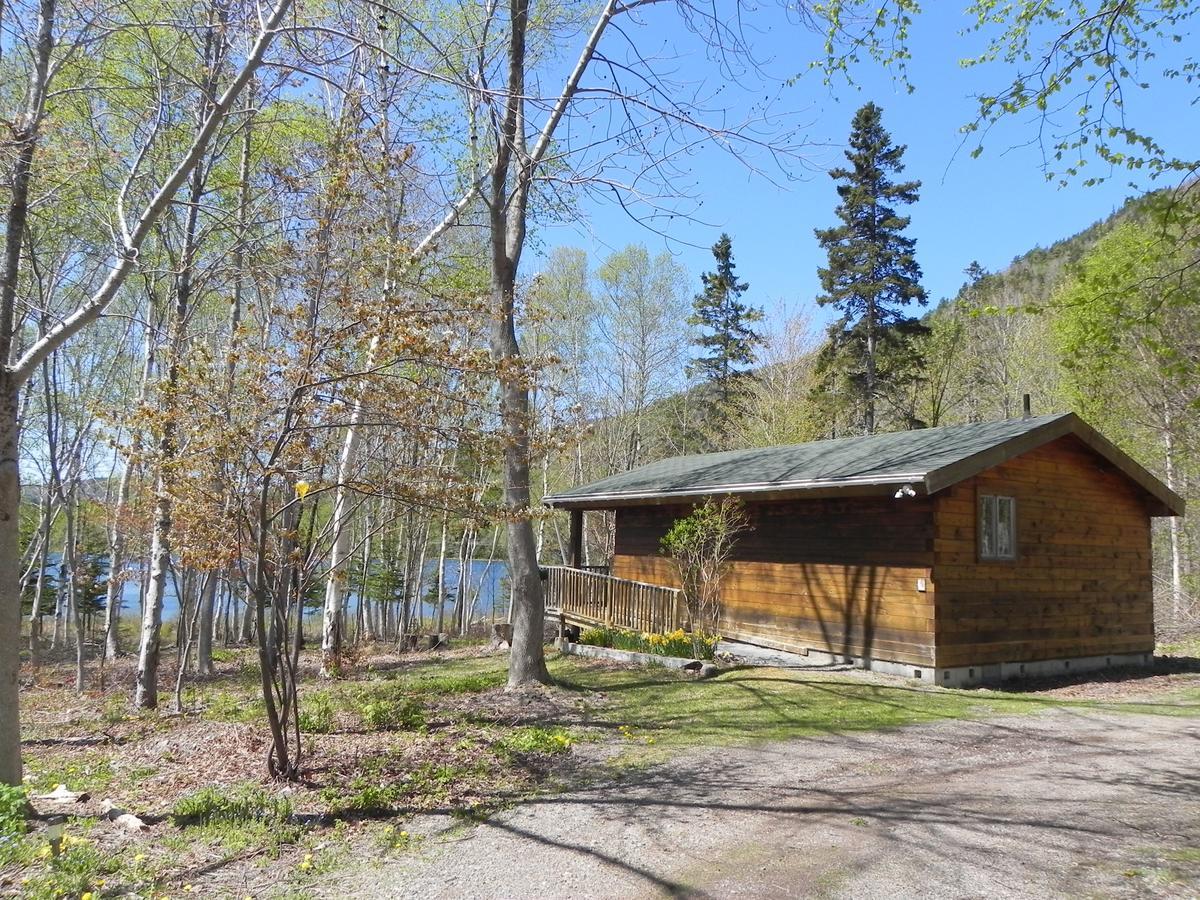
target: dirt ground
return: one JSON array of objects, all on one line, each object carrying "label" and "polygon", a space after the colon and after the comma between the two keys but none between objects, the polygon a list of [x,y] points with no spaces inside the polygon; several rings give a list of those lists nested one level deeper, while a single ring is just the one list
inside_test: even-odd
[{"label": "dirt ground", "polygon": [[491,897],[852,897],[857,898],[1200,897],[1200,720],[1193,717],[1053,708],[1037,714],[980,721],[952,721],[885,732],[802,739],[765,747],[711,750],[693,754],[614,785],[586,787],[535,799],[471,829],[451,828],[424,841],[419,852],[372,867],[342,869],[318,888],[322,896]]}]

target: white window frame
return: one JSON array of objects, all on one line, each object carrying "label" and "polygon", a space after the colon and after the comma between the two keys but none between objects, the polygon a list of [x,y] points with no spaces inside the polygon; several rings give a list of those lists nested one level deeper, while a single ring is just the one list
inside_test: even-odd
[{"label": "white window frame", "polygon": [[[1012,496],[993,494],[980,494],[978,498],[977,537],[978,559],[986,561],[1011,561],[1017,559],[1017,539],[1016,500]],[[1002,530],[1001,511],[1007,506],[1007,528]]]}]

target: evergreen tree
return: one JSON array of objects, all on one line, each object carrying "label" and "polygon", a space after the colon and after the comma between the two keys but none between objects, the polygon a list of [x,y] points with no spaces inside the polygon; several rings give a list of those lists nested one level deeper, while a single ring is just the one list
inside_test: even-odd
[{"label": "evergreen tree", "polygon": [[[918,200],[919,181],[896,182],[890,177],[903,171],[904,146],[894,144],[881,122],[881,108],[870,102],[857,111],[852,123],[849,148],[845,154],[851,166],[832,170],[829,174],[837,181],[839,225],[814,232],[828,255],[828,265],[818,270],[824,294],[818,298],[818,304],[834,306],[843,316],[831,328],[831,349],[850,378],[862,410],[863,424],[868,435],[876,430],[876,401],[887,373],[882,362],[889,348],[899,350],[901,345],[908,346],[918,326],[904,311],[914,301],[923,306],[927,301],[926,292],[920,284],[921,270],[914,257],[915,240],[904,233],[911,219],[897,214],[896,207]],[[906,377],[912,377],[912,366],[908,364]]]},{"label": "evergreen tree", "polygon": [[728,234],[722,234],[712,248],[717,270],[701,275],[704,290],[693,299],[693,313],[687,322],[704,330],[692,340],[703,352],[689,367],[689,375],[699,375],[712,388],[710,410],[715,422],[722,422],[729,416],[735,397],[736,383],[756,361],[755,349],[763,344],[763,337],[750,326],[764,319],[762,310],[748,306],[739,298],[749,287],[748,283],[739,281],[735,272],[731,240]]}]

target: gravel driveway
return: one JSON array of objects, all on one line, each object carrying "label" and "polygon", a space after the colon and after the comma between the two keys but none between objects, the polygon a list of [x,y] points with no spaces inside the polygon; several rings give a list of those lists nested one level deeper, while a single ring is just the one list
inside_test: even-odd
[{"label": "gravel driveway", "polygon": [[984,721],[953,721],[886,732],[803,739],[761,748],[710,750],[682,758],[622,785],[579,790],[536,799],[442,843],[431,837],[421,852],[339,880],[336,895],[428,897],[843,897],[864,898],[1153,896],[1200,897],[1200,719],[1054,708],[1037,714]]}]

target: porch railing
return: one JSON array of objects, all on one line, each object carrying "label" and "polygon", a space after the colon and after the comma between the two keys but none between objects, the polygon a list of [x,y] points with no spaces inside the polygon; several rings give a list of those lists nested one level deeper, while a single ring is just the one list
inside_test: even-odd
[{"label": "porch railing", "polygon": [[561,566],[548,566],[547,571],[546,598],[547,611],[562,615],[573,624],[602,625],[644,632],[666,633],[685,626],[687,618],[686,604],[680,590],[616,577],[587,570]]}]

